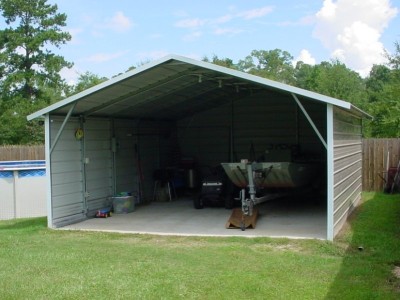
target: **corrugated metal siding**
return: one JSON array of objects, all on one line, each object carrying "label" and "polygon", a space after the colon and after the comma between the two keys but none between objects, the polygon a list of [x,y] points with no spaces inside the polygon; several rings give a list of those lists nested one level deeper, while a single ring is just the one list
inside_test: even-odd
[{"label": "corrugated metal siding", "polygon": [[197,120],[197,125],[185,128],[180,128],[179,140],[179,144],[181,147],[181,153],[183,158],[194,158],[203,167],[207,166],[212,167],[217,165],[221,162],[226,162],[230,160],[230,128],[227,126],[218,126],[218,124],[213,123],[211,119],[212,115],[208,115],[209,118],[203,120],[209,120],[209,125],[205,125],[201,120]]},{"label": "corrugated metal siding", "polygon": [[[81,160],[82,151],[81,146],[81,142],[75,139],[75,130],[80,127],[78,119],[70,119],[61,135],[59,140],[52,153],[51,158],[51,168],[52,196],[52,207],[53,223],[55,227],[72,223],[85,218],[86,207],[84,202],[83,171]],[[51,117],[50,140],[53,141],[64,119],[59,117]]]},{"label": "corrugated metal siding", "polygon": [[138,171],[136,158],[135,145],[137,145],[137,121],[120,120],[114,120],[114,133],[117,145],[116,154],[116,193],[125,192],[137,192],[139,188],[138,185]]},{"label": "corrugated metal siding", "polygon": [[111,124],[109,119],[87,119],[84,124],[84,129],[85,151],[84,158],[89,159],[89,163],[85,165],[86,190],[88,197],[87,196],[88,215],[94,215],[95,211],[109,205],[109,199],[113,194],[113,163],[111,147]]},{"label": "corrugated metal siding", "polygon": [[116,163],[116,192],[131,192],[142,197],[141,201],[152,201],[154,185],[153,174],[156,169],[176,166],[173,162],[173,155],[174,142],[176,138],[170,135],[172,126],[171,122],[140,121],[114,120],[114,131],[117,142]]},{"label": "corrugated metal siding", "polygon": [[137,150],[138,148],[138,161],[137,163],[140,167],[141,172],[140,176],[141,180],[141,189],[140,189],[142,201],[151,201],[153,197],[154,185],[154,181],[153,174],[156,169],[167,167],[169,165],[161,165],[161,159],[162,153],[166,153],[168,150],[167,148],[161,149],[160,145],[161,135],[168,128],[164,128],[163,123],[161,123],[150,121],[141,121],[138,125],[137,129],[138,137]]},{"label": "corrugated metal siding", "polygon": [[333,218],[334,222],[334,236],[338,233],[340,229],[361,198],[362,184],[362,126],[361,119],[350,114],[334,106],[333,122],[334,150],[334,214]]},{"label": "corrugated metal siding", "polygon": [[[256,158],[262,155],[266,149],[277,148],[287,146],[299,145],[301,150],[320,159],[325,151],[320,141],[291,96],[284,96],[280,94],[260,93],[234,102],[233,113],[233,133],[234,155],[233,160],[237,161],[244,158],[251,158],[251,145],[253,144]],[[232,105],[225,105],[183,120],[178,123],[179,141],[184,155],[195,157],[200,163],[214,166],[225,161],[229,161],[230,155],[230,137],[232,114]],[[303,101],[304,106],[323,135],[326,131],[324,105]]]}]

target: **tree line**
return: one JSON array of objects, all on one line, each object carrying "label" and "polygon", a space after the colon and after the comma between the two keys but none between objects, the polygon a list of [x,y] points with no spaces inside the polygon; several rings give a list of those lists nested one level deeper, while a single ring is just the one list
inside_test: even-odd
[{"label": "tree line", "polygon": [[[60,13],[56,4],[50,4],[45,0],[0,0],[0,9],[5,25],[0,31],[0,145],[15,144],[34,144],[43,143],[44,139],[43,127],[36,122],[26,122],[26,116],[40,109],[109,79],[89,72],[82,73],[74,85],[68,85],[60,75],[62,68],[71,68],[74,63],[66,61],[64,57],[55,54],[50,48],[59,48],[71,40],[71,34],[62,30],[66,26],[67,14]],[[254,50],[247,56],[235,63],[231,58],[221,58],[216,55],[202,57],[204,61],[245,72],[350,102],[373,116],[373,120],[365,123],[364,136],[369,137],[400,137],[400,43],[395,41],[395,54],[385,54],[388,64],[374,65],[365,79],[338,60],[324,61],[315,65],[310,65],[301,61],[293,65],[294,57],[288,52],[280,49],[266,50]],[[136,68],[132,66],[127,71]]]}]

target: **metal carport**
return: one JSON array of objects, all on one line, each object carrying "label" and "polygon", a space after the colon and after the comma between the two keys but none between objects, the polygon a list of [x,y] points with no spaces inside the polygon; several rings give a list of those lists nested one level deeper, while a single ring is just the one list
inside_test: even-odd
[{"label": "metal carport", "polygon": [[[104,205],[104,201],[111,195],[119,191],[142,188],[144,197],[151,198],[153,183],[151,175],[154,169],[165,166],[176,153],[174,147],[178,142],[181,151],[194,153],[202,163],[208,164],[237,159],[247,155],[249,142],[255,141],[260,150],[270,145],[297,144],[309,155],[315,156],[326,164],[326,219],[326,238],[331,241],[360,198],[361,192],[361,129],[361,118],[367,115],[350,103],[227,68],[174,55],[170,55],[126,73],[52,105],[28,116],[28,120],[44,117],[46,136],[46,158],[48,177],[47,191],[48,197],[48,227],[58,227],[84,220]],[[80,140],[74,136],[77,129],[82,129],[84,134]]]}]

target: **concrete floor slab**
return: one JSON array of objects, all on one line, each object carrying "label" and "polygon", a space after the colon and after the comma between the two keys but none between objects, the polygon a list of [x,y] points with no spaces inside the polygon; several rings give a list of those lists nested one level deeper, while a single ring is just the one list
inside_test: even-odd
[{"label": "concrete floor slab", "polygon": [[243,231],[239,229],[226,229],[225,225],[231,214],[231,210],[217,207],[206,207],[200,210],[194,209],[191,199],[186,198],[168,202],[154,202],[144,205],[138,205],[133,213],[123,214],[114,214],[109,218],[92,218],[79,223],[66,226],[61,229],[70,230],[82,230],[150,234],[198,236],[231,236],[254,237],[274,237],[307,238],[326,239],[326,210],[324,206],[313,203],[296,202],[289,199],[282,199],[266,202],[258,205],[259,213],[256,228]]}]

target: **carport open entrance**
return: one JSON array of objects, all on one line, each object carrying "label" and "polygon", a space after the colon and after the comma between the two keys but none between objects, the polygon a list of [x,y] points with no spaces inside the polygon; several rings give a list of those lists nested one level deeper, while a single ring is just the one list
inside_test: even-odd
[{"label": "carport open entrance", "polygon": [[[155,171],[166,170],[170,175],[172,196],[176,190],[180,200],[189,205],[193,214],[205,214],[193,208],[194,199],[200,195],[202,182],[224,162],[237,161],[244,159],[261,159],[267,150],[277,156],[285,156],[288,152],[299,160],[312,162],[319,165],[318,172],[306,190],[291,196],[261,206],[260,220],[267,218],[274,220],[274,209],[282,219],[287,211],[287,223],[295,227],[306,225],[304,220],[307,219],[326,234],[326,182],[325,178],[326,150],[311,126],[294,101],[288,96],[260,92],[258,93],[178,120],[160,121],[142,120],[138,121],[113,119],[112,134],[116,144],[115,153],[115,192],[132,192],[139,195],[139,202],[132,218],[138,217],[142,210],[141,204],[169,200],[169,194],[156,185]],[[325,119],[317,116],[324,115],[325,105],[305,103],[309,115],[313,116],[320,131],[324,132]],[[309,218],[300,218],[308,209],[315,217],[318,210],[319,218],[313,221]],[[212,204],[206,206],[208,214],[212,210],[217,210],[222,215],[229,214]],[[179,215],[188,213],[185,211],[180,212],[175,200],[171,203],[163,203],[164,207],[175,205]],[[211,222],[200,222],[195,226],[200,230]],[[223,230],[228,217],[222,216],[220,222]],[[145,231],[144,227],[136,230]],[[294,216],[297,209],[298,217]],[[133,191],[132,186],[138,187]],[[263,226],[261,221],[258,226]],[[234,195],[235,199],[240,195]],[[275,226],[270,224],[271,229]]]}]

